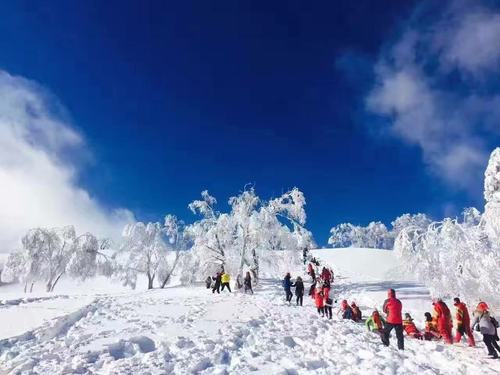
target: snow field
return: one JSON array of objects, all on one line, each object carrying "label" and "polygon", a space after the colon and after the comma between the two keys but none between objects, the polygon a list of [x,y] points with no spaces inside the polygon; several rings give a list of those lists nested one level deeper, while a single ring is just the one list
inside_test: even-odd
[{"label": "snow field", "polygon": [[[486,353],[482,341],[477,348],[466,348],[465,343],[451,346],[436,342],[426,342],[410,339],[405,340],[406,350],[402,352],[397,350],[394,336],[389,347],[384,347],[376,334],[366,332],[364,325],[339,319],[335,307],[333,321],[317,316],[310,297],[304,295],[304,307],[299,307],[285,303],[280,280],[265,279],[256,287],[254,295],[223,292],[220,296],[198,285],[190,288],[178,287],[140,292],[118,293],[98,296],[70,313],[44,323],[39,327],[19,336],[0,341],[0,369],[9,373],[30,374],[54,374],[73,373],[98,374],[364,374],[500,374],[500,363],[485,358]],[[429,295],[423,286],[407,281],[389,279],[387,275],[378,280],[369,268],[364,270],[369,281],[363,281],[364,275],[353,265],[353,273],[340,274],[333,287],[334,298],[356,299],[365,315],[384,301],[388,285],[396,286],[405,307],[426,306]],[[349,260],[364,268],[355,258],[363,253],[351,253],[349,257],[333,250],[320,250],[316,256],[340,268]],[[56,310],[63,300],[72,299],[60,296],[50,301]],[[362,255],[377,259],[377,250],[371,250]],[[309,283],[307,275],[303,275],[307,291]],[[388,271],[394,266],[385,263]],[[383,256],[391,255],[384,251]]]}]

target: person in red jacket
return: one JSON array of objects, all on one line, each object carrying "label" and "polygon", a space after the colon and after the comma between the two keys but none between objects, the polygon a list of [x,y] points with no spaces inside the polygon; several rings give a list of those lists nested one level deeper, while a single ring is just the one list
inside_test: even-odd
[{"label": "person in red jacket", "polygon": [[433,314],[433,318],[437,324],[438,330],[440,334],[446,343],[451,344],[453,343],[452,332],[452,320],[450,311],[446,304],[439,298],[436,298],[433,303],[434,309]]},{"label": "person in red jacket", "polygon": [[351,303],[352,315],[352,320],[356,322],[361,321],[362,319],[362,315],[361,311],[354,301]]},{"label": "person in red jacket", "polygon": [[324,299],[323,292],[321,291],[317,291],[315,294],[315,304],[317,308],[318,314],[320,314],[324,317],[325,316],[324,307]]},{"label": "person in red jacket", "polygon": [[321,276],[322,280],[326,280],[330,281],[331,275],[329,270],[325,267],[322,268]]},{"label": "person in red jacket", "polygon": [[405,313],[405,318],[403,321],[403,326],[404,330],[408,336],[414,337],[414,338],[422,340],[423,336],[414,323],[412,318],[410,314],[409,313]]},{"label": "person in red jacket", "polygon": [[388,289],[388,297],[385,301],[383,305],[383,312],[387,315],[386,322],[384,329],[384,333],[382,336],[382,341],[384,345],[389,346],[389,340],[392,329],[395,329],[397,339],[398,343],[398,349],[404,350],[404,340],[402,320],[402,304],[400,300],[396,298],[396,293],[394,289]]},{"label": "person in red jacket", "polygon": [[454,305],[456,308],[456,313],[455,317],[456,321],[456,330],[455,341],[460,343],[462,336],[467,335],[467,339],[469,347],[475,347],[475,342],[474,337],[470,325],[470,318],[467,307],[466,307],[465,303],[461,302],[457,296],[454,300]]},{"label": "person in red jacket", "polygon": [[329,280],[325,280],[323,284],[322,293],[323,291],[324,305],[324,311],[326,315],[329,319],[332,319],[332,305],[333,301],[330,297],[330,284]]}]

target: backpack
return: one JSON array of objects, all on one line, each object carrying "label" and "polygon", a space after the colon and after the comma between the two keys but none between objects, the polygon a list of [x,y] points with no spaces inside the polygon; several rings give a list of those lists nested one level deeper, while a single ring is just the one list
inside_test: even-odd
[{"label": "backpack", "polygon": [[342,318],[345,319],[352,319],[352,309],[349,307],[347,307],[346,310],[345,309],[342,315]]},{"label": "backpack", "polygon": [[494,317],[490,317],[491,322],[495,328],[499,328],[499,323]]}]

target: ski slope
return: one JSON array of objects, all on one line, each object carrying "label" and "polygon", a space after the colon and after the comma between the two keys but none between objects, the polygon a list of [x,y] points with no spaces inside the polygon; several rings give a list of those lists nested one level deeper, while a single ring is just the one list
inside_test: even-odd
[{"label": "ski slope", "polygon": [[[86,374],[428,374],[500,374],[500,361],[487,359],[485,347],[479,338],[478,348],[467,348],[464,343],[448,346],[438,342],[425,342],[407,339],[405,352],[398,351],[393,340],[390,347],[384,347],[376,335],[366,332],[362,324],[340,320],[335,313],[331,321],[317,316],[310,297],[304,296],[304,307],[286,304],[280,280],[264,279],[255,288],[255,294],[229,293],[213,294],[202,285],[142,291],[128,291],[105,281],[95,281],[95,290],[63,284],[59,295],[40,295],[38,300],[0,306],[0,338],[0,373],[43,374],[81,373]],[[335,297],[358,301],[365,316],[383,303],[388,286],[396,288],[405,308],[417,318],[430,306],[430,297],[425,287],[397,275],[397,262],[390,251],[365,249],[325,250],[312,251],[320,260],[332,266],[337,277],[333,289]],[[41,309],[51,306],[57,315],[30,325],[29,330],[15,329],[23,318],[30,320],[19,311]],[[11,286],[8,293],[0,291],[0,300],[14,301],[15,293]],[[291,273],[293,277],[301,273],[308,287],[309,282],[301,267]],[[6,325],[16,335],[4,334]]]}]

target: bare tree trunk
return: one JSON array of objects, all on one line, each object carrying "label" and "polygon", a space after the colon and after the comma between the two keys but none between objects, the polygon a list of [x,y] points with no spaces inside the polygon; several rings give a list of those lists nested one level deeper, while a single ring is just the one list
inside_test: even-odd
[{"label": "bare tree trunk", "polygon": [[64,272],[60,273],[52,285],[51,290],[49,291],[53,292],[56,285],[59,280],[63,274],[63,273]]},{"label": "bare tree trunk", "polygon": [[148,290],[151,289],[153,289],[153,284],[155,276],[154,273],[152,276],[149,271],[147,274],[148,280]]},{"label": "bare tree trunk", "polygon": [[27,289],[28,281],[26,281],[25,284],[24,289],[24,293],[27,293]]},{"label": "bare tree trunk", "polygon": [[177,252],[176,257],[172,266],[170,270],[167,274],[162,283],[161,286],[162,290],[165,287],[174,271],[177,265],[180,256],[179,252]]},{"label": "bare tree trunk", "polygon": [[51,291],[52,287],[52,280],[49,280],[46,285],[46,291],[49,292]]},{"label": "bare tree trunk", "polygon": [[32,293],[33,289],[35,283],[33,281],[30,288],[30,293]]}]

